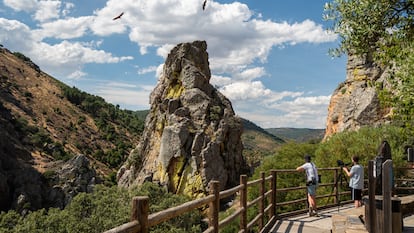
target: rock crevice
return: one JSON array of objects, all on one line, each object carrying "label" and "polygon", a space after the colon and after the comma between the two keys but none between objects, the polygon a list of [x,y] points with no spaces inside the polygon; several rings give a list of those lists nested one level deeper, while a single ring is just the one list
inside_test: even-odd
[{"label": "rock crevice", "polygon": [[126,187],[140,184],[146,181],[157,182],[162,185],[168,187],[169,191],[188,195],[195,198],[208,192],[208,183],[212,180],[220,181],[222,189],[236,185],[239,180],[239,175],[248,170],[242,155],[242,120],[236,116],[229,100],[209,83],[211,75],[208,60],[207,45],[205,41],[196,41],[191,43],[182,43],[172,49],[165,62],[163,72],[157,85],[150,95],[151,108],[146,120],[145,129],[141,140],[137,146],[131,153],[127,163],[118,171],[118,185]]}]

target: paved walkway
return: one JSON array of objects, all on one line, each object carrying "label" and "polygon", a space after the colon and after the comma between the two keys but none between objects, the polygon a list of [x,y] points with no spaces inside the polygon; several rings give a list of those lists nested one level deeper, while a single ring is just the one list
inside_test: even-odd
[{"label": "paved walkway", "polygon": [[[306,214],[301,215],[293,217],[287,219],[277,220],[275,224],[270,231],[272,233],[330,233],[332,229],[332,215],[337,214],[338,212],[338,208],[337,207],[320,211],[320,217],[310,217]],[[404,218],[404,229],[403,233],[414,233],[414,215]],[[353,209],[353,204],[345,205],[339,208],[339,212],[345,212]]]},{"label": "paved walkway", "polygon": [[[308,214],[305,214],[293,217],[287,219],[277,220],[275,224],[270,231],[272,233],[330,233],[332,228],[332,223],[331,216],[338,212],[338,209],[336,206],[335,208],[323,210],[319,212],[320,216],[318,217],[309,217]],[[339,211],[344,211],[353,207],[352,205],[347,205],[340,207]]]}]

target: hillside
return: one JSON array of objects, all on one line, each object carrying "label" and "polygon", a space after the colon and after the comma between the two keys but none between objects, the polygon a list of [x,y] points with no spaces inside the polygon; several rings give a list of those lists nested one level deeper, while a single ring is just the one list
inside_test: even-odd
[{"label": "hillside", "polygon": [[[137,142],[143,126],[143,120],[135,113],[131,111],[121,110],[116,106],[106,103],[102,98],[88,94],[77,89],[69,87],[43,72],[30,59],[19,53],[12,53],[5,49],[1,49],[0,58],[0,71],[1,87],[0,98],[5,111],[9,111],[12,117],[12,124],[24,131],[28,131],[21,142],[23,143],[22,148],[29,151],[34,158],[33,164],[40,172],[44,171],[44,163],[56,159],[64,159],[77,154],[85,154],[94,160],[93,164],[99,167],[102,174],[107,175],[117,167],[120,161],[112,161],[106,157],[110,156],[109,151],[121,153],[117,159],[123,160],[129,151]],[[131,124],[132,120],[135,125]]]},{"label": "hillside", "polygon": [[263,156],[271,155],[279,148],[281,144],[285,143],[285,141],[279,137],[268,132],[247,119],[242,119],[243,127],[244,130],[242,136],[242,140],[244,148],[243,154],[245,157],[249,165],[253,166],[257,166],[259,162],[261,162]]},{"label": "hillside", "polygon": [[325,129],[320,129],[298,128],[268,128],[270,129],[265,129],[266,131],[267,132],[271,134],[281,138],[287,141],[292,140],[296,142],[307,142],[313,140],[319,141],[323,139],[325,131]]},{"label": "hillside", "polygon": [[[59,185],[64,193],[73,193],[66,182],[73,183],[76,177],[59,177],[60,172],[70,165],[61,163],[75,158],[82,171],[95,183],[99,180],[106,179],[110,182],[114,182],[117,169],[131,150],[137,143],[143,128],[144,122],[140,113],[120,109],[116,106],[106,103],[102,98],[88,94],[77,89],[68,86],[41,71],[39,67],[23,54],[17,52],[13,53],[4,48],[0,48],[0,176],[0,210],[19,207],[18,197],[31,206],[31,209],[41,208],[49,197],[57,194],[55,185]],[[89,165],[84,163],[82,158],[76,159],[76,155],[85,155],[89,160]],[[88,173],[88,166],[97,171],[96,179],[89,176],[95,172]],[[61,197],[60,200],[69,198]]]}]

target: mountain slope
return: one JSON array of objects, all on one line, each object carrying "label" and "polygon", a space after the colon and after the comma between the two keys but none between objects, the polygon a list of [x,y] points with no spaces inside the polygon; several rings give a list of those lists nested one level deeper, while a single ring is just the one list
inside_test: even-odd
[{"label": "mountain slope", "polygon": [[45,201],[44,193],[48,185],[54,185],[53,181],[58,179],[57,170],[62,169],[62,160],[66,161],[78,154],[85,154],[89,159],[90,165],[98,171],[100,177],[105,177],[111,174],[115,174],[117,168],[128,154],[130,149],[136,144],[143,127],[143,121],[137,113],[131,111],[121,110],[116,106],[106,103],[102,98],[88,94],[77,89],[69,87],[45,73],[27,57],[20,53],[13,53],[6,49],[0,47],[0,191],[0,211],[16,207],[18,203],[17,196],[24,195],[31,204],[31,209],[42,208],[41,203]]},{"label": "mountain slope", "polygon": [[281,144],[285,143],[285,141],[279,137],[272,134],[263,129],[252,122],[246,119],[242,119],[243,127],[242,141],[244,148],[243,153],[249,165],[254,167],[258,165],[264,156],[271,155],[279,148]]},{"label": "mountain slope", "polygon": [[299,128],[268,128],[270,129],[265,129],[267,132],[271,134],[279,137],[285,140],[292,140],[298,142],[307,142],[311,140],[314,140],[318,141],[322,140],[323,137],[325,132],[325,129],[319,129]]}]

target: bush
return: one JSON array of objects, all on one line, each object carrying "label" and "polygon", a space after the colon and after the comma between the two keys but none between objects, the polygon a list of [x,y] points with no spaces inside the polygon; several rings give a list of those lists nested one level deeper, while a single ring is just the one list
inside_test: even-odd
[{"label": "bush", "polygon": [[[134,196],[149,196],[150,200],[150,209],[151,213],[157,211],[166,209],[169,207],[178,205],[189,200],[187,197],[175,195],[167,192],[166,190],[153,183],[146,183],[141,188],[128,190],[117,188],[116,186],[108,187],[97,185],[94,192],[90,194],[82,193],[75,196],[69,205],[63,210],[52,208],[48,210],[44,209],[28,213],[24,218],[14,211],[4,212],[0,214],[0,232],[16,233],[21,232],[58,233],[77,232],[100,233],[130,221],[131,201]],[[150,232],[201,232],[201,222],[202,216],[197,210],[183,215],[165,223],[159,224],[151,229]]]}]

